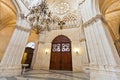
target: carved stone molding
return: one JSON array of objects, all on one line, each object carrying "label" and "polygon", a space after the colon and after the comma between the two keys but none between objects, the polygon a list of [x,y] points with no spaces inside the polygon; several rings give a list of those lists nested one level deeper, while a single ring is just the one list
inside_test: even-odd
[{"label": "carved stone molding", "polygon": [[120,38],[119,38],[115,40],[114,43],[120,42]]},{"label": "carved stone molding", "polygon": [[83,4],[86,0],[84,0],[80,2],[79,5],[79,6]]},{"label": "carved stone molding", "polygon": [[24,14],[23,13],[19,13],[18,16],[19,17],[21,17],[21,19],[25,19],[26,18]]},{"label": "carved stone molding", "polygon": [[83,24],[82,26],[85,27],[87,27],[93,23],[100,19],[101,20],[105,23],[107,24],[107,23],[104,17],[102,16],[104,15],[99,14],[97,15],[96,16],[91,18],[91,19],[84,23]]},{"label": "carved stone molding", "polygon": [[44,44],[46,42],[42,41],[38,41],[38,43]]},{"label": "carved stone molding", "polygon": [[83,42],[87,40],[84,38],[79,40],[81,41],[79,42]]},{"label": "carved stone molding", "polygon": [[28,32],[32,31],[30,30],[32,29],[25,28],[21,26],[16,25],[16,29]]}]

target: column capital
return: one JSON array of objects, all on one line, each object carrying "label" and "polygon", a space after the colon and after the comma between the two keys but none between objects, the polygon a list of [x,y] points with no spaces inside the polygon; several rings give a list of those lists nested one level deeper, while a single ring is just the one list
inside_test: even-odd
[{"label": "column capital", "polygon": [[91,19],[84,23],[83,24],[82,26],[85,27],[87,27],[91,24],[97,21],[97,20],[101,20],[105,23],[107,23],[107,22],[102,14],[97,14],[97,15],[91,18]]},{"label": "column capital", "polygon": [[17,28],[15,29],[21,30],[26,32],[30,32],[32,30],[18,25],[14,26]]},{"label": "column capital", "polygon": [[86,38],[82,38],[81,40],[80,38],[80,42],[82,42],[86,41]]},{"label": "column capital", "polygon": [[22,19],[25,19],[26,18],[24,14],[23,13],[19,13],[18,16],[19,17]]}]

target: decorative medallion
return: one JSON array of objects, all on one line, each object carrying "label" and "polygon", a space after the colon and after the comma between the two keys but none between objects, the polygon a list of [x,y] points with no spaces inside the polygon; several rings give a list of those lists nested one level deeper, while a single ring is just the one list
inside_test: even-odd
[{"label": "decorative medallion", "polygon": [[64,14],[70,10],[70,5],[69,4],[65,2],[60,2],[62,3],[59,3],[56,5],[54,9],[55,13],[60,14],[60,15]]}]

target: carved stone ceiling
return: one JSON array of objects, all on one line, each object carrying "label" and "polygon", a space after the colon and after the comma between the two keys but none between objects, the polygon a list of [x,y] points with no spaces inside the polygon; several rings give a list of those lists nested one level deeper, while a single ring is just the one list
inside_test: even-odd
[{"label": "carved stone ceiling", "polygon": [[[105,17],[108,22],[110,26],[111,32],[117,37],[119,36],[118,32],[118,28],[120,24],[120,0],[99,0],[101,12],[105,15]],[[11,0],[0,0],[0,12],[3,12],[0,15],[0,30],[1,30],[6,27],[10,27],[15,25],[16,21],[16,11],[14,6],[13,5]],[[60,15],[65,14],[70,11],[73,10],[74,10],[78,7],[76,5],[77,1],[80,1],[78,0],[47,0],[49,4],[49,5],[54,6],[54,9],[53,9],[55,13]],[[32,1],[34,0],[30,0]]]},{"label": "carved stone ceiling", "polygon": [[105,17],[109,25],[110,32],[112,33],[114,38],[117,39],[119,38],[120,34],[119,34],[120,20],[120,0],[99,0],[100,2],[100,7],[101,11]]},{"label": "carved stone ceiling", "polygon": [[[77,10],[79,2],[83,0],[47,0],[47,3],[49,8],[53,15],[56,15],[62,18],[63,17],[68,13],[75,12],[73,11]],[[22,0],[26,7],[29,8],[30,8],[41,3],[41,0]],[[34,2],[37,1],[39,2]]]},{"label": "carved stone ceiling", "polygon": [[0,30],[1,30],[6,27],[13,27],[15,25],[16,21],[16,12],[15,8],[12,3],[11,0],[0,0]]},{"label": "carved stone ceiling", "polygon": [[[14,6],[13,5],[12,0],[0,0],[0,60],[8,44],[14,30],[14,28],[16,21],[16,10]],[[119,33],[118,29],[119,31],[120,19],[120,0],[99,0],[100,5],[100,9],[101,11],[105,17],[109,25],[110,31],[115,37],[115,38],[119,38]],[[78,0],[48,0],[49,5],[54,6],[54,7],[53,11],[54,10],[56,14],[61,15],[68,13],[68,12],[76,9],[77,7],[75,3],[78,3],[75,1],[80,1]],[[28,41],[36,41],[38,38],[38,34],[37,36],[33,30],[30,36]],[[34,0],[30,0],[33,1],[34,1]],[[36,1],[38,0],[35,0]]]},{"label": "carved stone ceiling", "polygon": [[[17,12],[15,7],[12,2],[12,0],[0,0],[0,59],[1,61],[1,56],[2,56],[8,44],[13,33],[17,18]],[[34,33],[36,32],[34,31],[32,31],[30,36],[28,42],[30,41],[34,41],[38,40],[38,35]]]}]

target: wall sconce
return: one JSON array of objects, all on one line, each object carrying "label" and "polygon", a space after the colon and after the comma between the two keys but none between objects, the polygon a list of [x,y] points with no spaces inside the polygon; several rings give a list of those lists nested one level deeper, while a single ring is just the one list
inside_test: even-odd
[{"label": "wall sconce", "polygon": [[77,48],[75,48],[75,53],[78,54],[79,54],[79,49]]},{"label": "wall sconce", "polygon": [[48,54],[49,53],[49,49],[45,49],[45,53]]}]

